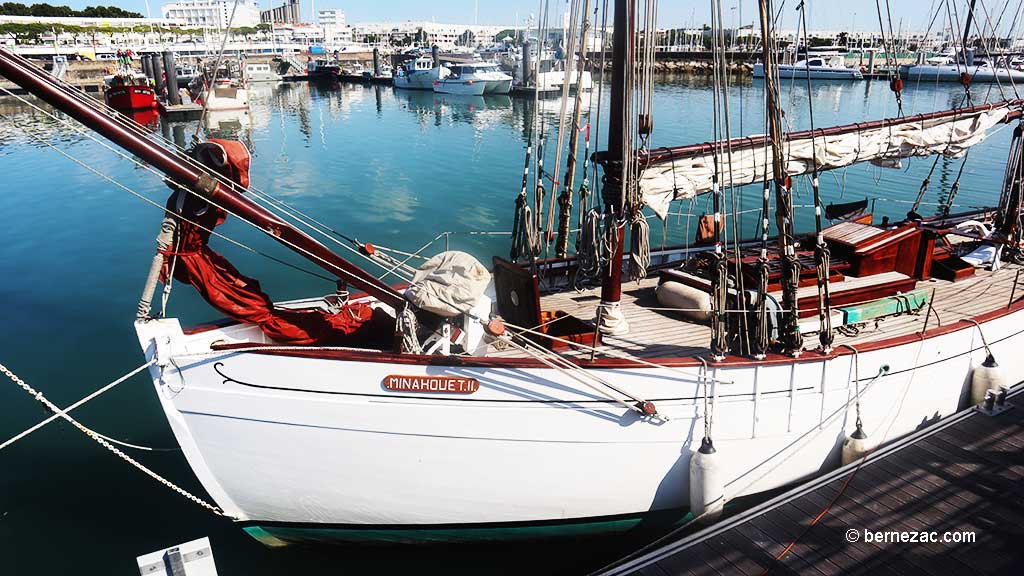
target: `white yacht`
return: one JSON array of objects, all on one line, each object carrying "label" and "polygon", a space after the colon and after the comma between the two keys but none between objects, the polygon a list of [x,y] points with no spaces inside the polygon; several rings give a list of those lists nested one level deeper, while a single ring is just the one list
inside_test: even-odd
[{"label": "white yacht", "polygon": [[[511,89],[513,77],[501,71],[497,63],[491,62],[469,62],[471,63],[451,64],[447,66],[450,74],[444,81],[449,80],[453,77],[458,77],[463,80],[468,80],[474,84],[483,84],[483,94],[508,94]],[[437,84],[434,91],[438,91]]]},{"label": "white yacht", "polygon": [[994,64],[988,60],[974,59],[973,54],[966,54],[957,59],[949,57],[930,58],[923,64],[908,66],[901,68],[901,75],[910,81],[955,82],[961,82],[963,73],[969,74],[971,82],[980,82],[987,83],[1000,82],[1013,83],[1024,82],[1024,71],[1018,69],[1013,61],[1007,62],[1004,57],[997,58]]},{"label": "white yacht", "polygon": [[[778,69],[779,77],[783,79],[804,79],[808,77],[815,79],[859,80],[863,79],[863,75],[859,69],[845,66],[845,54],[838,52],[817,52],[812,50],[809,54],[799,54],[797,63],[791,64],[779,64]],[[764,63],[756,63],[753,69],[753,78],[764,78]]]},{"label": "white yacht", "polygon": [[[538,51],[532,43],[529,49],[528,69],[524,76],[522,49],[518,49],[510,58],[514,58],[517,63],[513,71],[515,84],[522,86],[536,86],[539,90],[547,92],[561,90],[565,80],[565,60],[558,57],[555,52],[547,48],[540,51],[541,56],[538,64],[536,60]],[[580,89],[584,91],[591,91],[593,84],[592,77],[590,71],[583,71],[581,76],[578,71],[572,71],[569,75],[569,86],[570,90]]]},{"label": "white yacht", "polygon": [[442,66],[435,67],[431,57],[417,57],[401,64],[395,74],[394,83],[395,88],[429,90],[433,88],[435,81],[441,80],[449,74],[448,69]]}]

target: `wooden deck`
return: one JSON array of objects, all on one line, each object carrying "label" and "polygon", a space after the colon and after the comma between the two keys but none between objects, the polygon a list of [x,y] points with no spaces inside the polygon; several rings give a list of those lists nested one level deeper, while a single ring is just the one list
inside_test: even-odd
[{"label": "wooden deck", "polygon": [[[603,576],[632,574],[653,576],[742,574],[746,575],[781,574],[957,574],[985,575],[1024,574],[1024,386],[1018,385],[1007,401],[1018,405],[994,416],[970,408],[870,455],[865,461],[847,466],[740,514],[689,536],[670,537],[599,572]],[[935,532],[938,542],[867,541],[866,532]],[[942,542],[943,537],[970,539],[974,542]],[[816,525],[811,521],[827,509]]]},{"label": "wooden deck", "polygon": [[[925,328],[926,318],[929,329],[1010,305],[1011,292],[1015,301],[1024,296],[1024,273],[1021,279],[1021,285],[1014,289],[1020,265],[1007,264],[995,272],[978,269],[975,276],[955,283],[935,279],[918,282],[917,289],[933,289],[932,310],[928,312],[927,307],[919,313],[888,317],[853,330],[835,332],[835,346],[846,344],[856,345],[872,341],[920,332]],[[686,321],[676,312],[661,309],[654,292],[659,279],[652,277],[623,285],[621,307],[631,329],[628,334],[618,337],[604,337],[604,347],[644,358],[675,358],[709,354],[711,331],[708,326]],[[579,292],[571,291],[542,296],[541,305],[543,310],[561,310],[583,320],[593,320],[600,298],[600,288],[593,288]],[[817,335],[805,335],[805,348],[812,349],[818,346]],[[512,349],[490,352],[493,356],[516,356],[522,353]],[[800,289],[802,295],[815,295],[817,287],[809,286]],[[847,278],[847,282],[858,282],[857,278]]]}]

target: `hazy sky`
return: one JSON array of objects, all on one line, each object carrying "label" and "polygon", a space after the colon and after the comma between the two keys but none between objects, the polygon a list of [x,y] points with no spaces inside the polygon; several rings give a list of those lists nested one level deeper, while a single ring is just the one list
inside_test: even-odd
[{"label": "hazy sky", "polygon": [[[340,8],[345,10],[349,21],[398,20],[435,20],[439,22],[472,23],[476,6],[480,24],[512,24],[518,14],[521,20],[538,11],[539,0],[320,0],[315,2],[316,8]],[[839,30],[852,29],[877,31],[878,25],[874,0],[807,0],[809,28]],[[659,4],[659,25],[663,27],[709,23],[711,0],[661,0]],[[902,18],[904,29],[924,30],[927,26],[931,8],[944,2],[940,0],[890,0],[894,29],[898,28]],[[724,0],[723,8],[727,25],[755,22],[757,0]],[[111,4],[146,14],[146,0],[68,0],[67,4],[76,8],[98,4]],[[799,0],[775,1],[775,7],[783,9],[782,27],[791,28],[796,26],[795,9]],[[993,21],[1006,3],[1010,3],[1010,13],[1019,3],[1012,0],[980,0],[979,10],[983,4],[991,12]],[[564,0],[549,0],[552,12],[564,10],[568,3]],[[148,0],[152,14],[159,17],[161,0]],[[302,0],[303,15],[309,20],[313,1]],[[260,5],[281,4],[283,0],[260,0]],[[955,0],[962,15],[967,0]],[[62,0],[47,0],[53,4],[63,4]],[[1012,18],[1008,15],[1003,22],[1007,22]],[[33,0],[21,0],[30,4]]]}]

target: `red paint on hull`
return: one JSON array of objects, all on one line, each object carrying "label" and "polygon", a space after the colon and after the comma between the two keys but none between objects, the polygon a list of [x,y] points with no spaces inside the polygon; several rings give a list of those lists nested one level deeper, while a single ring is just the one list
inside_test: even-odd
[{"label": "red paint on hull", "polygon": [[124,85],[109,88],[106,92],[106,101],[109,106],[120,111],[126,111],[152,109],[156,107],[157,102],[154,90],[148,86],[142,85]]}]

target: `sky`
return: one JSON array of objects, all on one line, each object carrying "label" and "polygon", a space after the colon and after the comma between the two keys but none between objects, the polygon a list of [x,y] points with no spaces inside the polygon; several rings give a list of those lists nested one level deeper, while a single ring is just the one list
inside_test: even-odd
[{"label": "sky", "polygon": [[[449,23],[473,23],[475,10],[480,24],[513,24],[517,16],[522,20],[539,9],[539,0],[314,0],[316,9],[339,8],[344,10],[349,22],[394,20],[432,20]],[[821,30],[855,30],[878,31],[878,20],[874,0],[847,1],[839,0],[807,0],[809,28]],[[659,27],[674,27],[705,24],[709,22],[711,0],[660,0],[659,7]],[[903,21],[904,29],[923,30],[927,28],[930,8],[940,0],[890,0],[894,30]],[[756,21],[756,0],[723,0],[724,21],[733,28],[733,22],[750,24]],[[113,5],[146,14],[146,0],[46,0],[53,4],[66,4],[76,9],[95,4]],[[798,0],[785,0],[785,5],[775,0],[776,9],[783,8],[782,28],[796,27],[795,9]],[[549,0],[552,13],[564,10],[569,3],[565,0]],[[152,16],[159,16],[162,0],[148,0]],[[302,9],[306,20],[310,18],[313,1],[302,0]],[[985,4],[993,11],[1000,9],[1007,0],[988,0]],[[262,7],[281,4],[283,0],[259,0]],[[956,0],[962,11],[967,0]],[[20,0],[31,5],[32,0]],[[1012,1],[1011,10],[1018,4]]]}]

